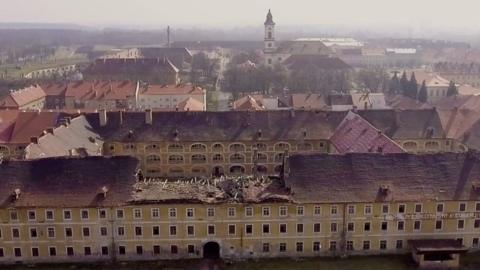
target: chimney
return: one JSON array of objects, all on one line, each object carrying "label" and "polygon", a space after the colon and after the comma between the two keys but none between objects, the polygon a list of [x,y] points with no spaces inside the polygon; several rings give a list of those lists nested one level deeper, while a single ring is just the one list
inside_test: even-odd
[{"label": "chimney", "polygon": [[123,112],[121,109],[119,112],[119,119],[120,125],[123,125]]},{"label": "chimney", "polygon": [[36,136],[30,138],[30,142],[34,144],[38,144],[38,137],[34,137]]},{"label": "chimney", "polygon": [[107,196],[107,192],[109,191],[107,187],[105,186],[103,186],[101,190],[104,198],[108,197]]},{"label": "chimney", "polygon": [[358,109],[357,111],[357,106],[353,106],[352,108],[352,112],[357,113]]},{"label": "chimney", "polygon": [[145,112],[145,120],[146,124],[151,125],[152,125],[153,121],[153,117],[152,110],[150,109],[146,109]]},{"label": "chimney", "polygon": [[105,109],[102,109],[98,111],[99,113],[99,122],[101,127],[103,127],[107,125],[107,113]]},{"label": "chimney", "polygon": [[14,200],[18,200],[21,193],[21,190],[19,188],[15,188],[12,194],[12,195],[14,199]]}]

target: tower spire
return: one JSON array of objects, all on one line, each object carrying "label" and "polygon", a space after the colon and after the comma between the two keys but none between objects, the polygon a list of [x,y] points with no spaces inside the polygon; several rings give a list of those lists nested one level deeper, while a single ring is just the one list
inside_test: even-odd
[{"label": "tower spire", "polygon": [[266,21],[265,21],[264,25],[275,25],[274,20],[273,22],[273,17],[271,13],[271,10],[269,9],[266,17]]}]

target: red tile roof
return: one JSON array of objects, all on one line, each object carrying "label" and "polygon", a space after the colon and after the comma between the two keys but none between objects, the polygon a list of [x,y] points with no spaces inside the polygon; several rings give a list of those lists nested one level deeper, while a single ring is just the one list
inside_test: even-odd
[{"label": "red tile roof", "polygon": [[339,125],[330,139],[332,144],[340,154],[352,152],[357,153],[368,153],[372,152],[391,153],[402,153],[406,151],[399,146],[399,145],[376,128],[360,116],[352,112],[349,112],[343,121]]},{"label": "red tile roof", "polygon": [[46,95],[42,88],[38,85],[33,85],[28,87],[12,92],[0,103],[0,107],[11,108],[16,108],[21,107],[45,97]]},{"label": "red tile roof", "polygon": [[179,84],[177,85],[149,85],[143,88],[142,92],[140,93],[143,95],[188,95],[201,95],[204,93],[204,89],[200,87],[194,86],[191,84]]},{"label": "red tile roof", "polygon": [[48,82],[50,83],[46,83],[40,84],[40,86],[43,90],[47,96],[57,96],[62,95],[64,94],[67,87],[67,84],[62,82],[59,83],[55,82]]},{"label": "red tile roof", "polygon": [[130,97],[134,96],[137,88],[137,82],[131,81],[77,81],[69,84],[66,90],[66,97],[71,97],[77,100],[125,100]]},{"label": "red tile roof", "polygon": [[20,143],[22,144],[30,142],[31,137],[37,137],[41,135],[46,128],[53,127],[57,126],[59,121],[62,116],[60,113],[54,112],[21,112],[18,116],[13,129],[9,143]]},{"label": "red tile roof", "polygon": [[20,112],[17,110],[0,110],[0,143],[8,143],[10,139],[12,131],[13,131],[15,122]]},{"label": "red tile roof", "polygon": [[177,106],[180,111],[204,111],[204,106],[202,103],[195,99],[191,97],[188,98],[178,104]]},{"label": "red tile roof", "polygon": [[233,105],[233,109],[237,111],[256,111],[265,110],[264,106],[262,104],[263,96],[261,95],[256,95],[250,96],[252,95],[248,95],[240,99],[235,101]]}]

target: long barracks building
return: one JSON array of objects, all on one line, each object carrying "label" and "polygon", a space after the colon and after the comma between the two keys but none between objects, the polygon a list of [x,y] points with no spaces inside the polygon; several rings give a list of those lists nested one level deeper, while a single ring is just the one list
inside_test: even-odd
[{"label": "long barracks building", "polygon": [[405,153],[397,154],[295,155],[284,161],[283,177],[276,179],[239,177],[168,182],[147,180],[140,175],[135,175],[139,161],[130,157],[51,158],[27,161],[3,161],[0,166],[0,263],[66,262],[144,260],[218,257],[235,259],[266,257],[297,257],[377,254],[413,252],[416,259],[422,264],[434,264],[440,259],[450,265],[458,263],[459,254],[479,247],[480,215],[480,157],[476,152],[414,155]]}]

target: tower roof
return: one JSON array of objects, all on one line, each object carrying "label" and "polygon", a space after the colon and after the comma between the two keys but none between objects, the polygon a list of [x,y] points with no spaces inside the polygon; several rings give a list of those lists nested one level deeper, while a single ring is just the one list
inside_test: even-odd
[{"label": "tower roof", "polygon": [[273,17],[271,13],[270,9],[269,9],[267,14],[265,23],[263,24],[268,25],[275,25],[275,23],[273,21]]}]

